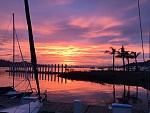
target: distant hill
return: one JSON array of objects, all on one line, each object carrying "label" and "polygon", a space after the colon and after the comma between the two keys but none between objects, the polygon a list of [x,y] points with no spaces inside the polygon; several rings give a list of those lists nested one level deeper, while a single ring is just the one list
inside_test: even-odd
[{"label": "distant hill", "polygon": [[[9,67],[12,62],[1,59],[0,60],[0,67]],[[15,62],[15,64],[20,64],[21,63],[22,65],[22,62]],[[27,62],[25,61],[26,64],[30,62]]]},{"label": "distant hill", "polygon": [[0,59],[0,67],[10,67],[8,66],[12,63],[9,61],[5,61],[7,60]]}]

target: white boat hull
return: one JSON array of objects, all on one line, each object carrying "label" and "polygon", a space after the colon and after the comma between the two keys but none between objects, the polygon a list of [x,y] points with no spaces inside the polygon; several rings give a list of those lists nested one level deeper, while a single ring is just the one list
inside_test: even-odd
[{"label": "white boat hull", "polygon": [[1,108],[0,112],[13,113],[37,113],[42,105],[43,105],[43,103],[37,100],[38,101],[31,102],[26,104],[20,105],[14,107],[2,109]]}]

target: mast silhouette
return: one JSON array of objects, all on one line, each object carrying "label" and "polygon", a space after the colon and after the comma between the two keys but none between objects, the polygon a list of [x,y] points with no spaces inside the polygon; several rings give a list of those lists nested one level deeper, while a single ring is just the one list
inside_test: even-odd
[{"label": "mast silhouette", "polygon": [[13,87],[14,89],[14,79],[15,74],[14,70],[15,72],[14,68],[15,69],[14,65],[15,61],[15,30],[14,17],[14,13],[12,14],[13,18],[13,29],[12,27],[13,31],[13,82],[12,80]]},{"label": "mast silhouette", "polygon": [[33,37],[32,30],[31,22],[30,18],[30,14],[29,9],[28,0],[24,0],[25,7],[26,19],[28,27],[29,42],[30,46],[31,61],[32,63],[35,76],[35,78],[37,86],[38,91],[38,95],[40,98],[40,90],[38,78],[37,63],[35,50]]}]

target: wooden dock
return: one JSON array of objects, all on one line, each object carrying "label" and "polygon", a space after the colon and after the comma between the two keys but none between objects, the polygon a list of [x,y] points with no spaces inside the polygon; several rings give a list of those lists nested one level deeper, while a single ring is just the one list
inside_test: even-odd
[{"label": "wooden dock", "polygon": [[[74,113],[74,103],[69,103],[57,102],[45,101],[40,109],[38,113]],[[108,106],[104,106],[92,105],[88,105],[82,104],[81,107],[81,113],[112,113],[112,109],[109,109]],[[5,108],[12,106],[18,105],[19,101],[19,99],[14,98],[12,99],[0,98],[0,109]],[[148,113],[148,111],[140,109],[132,109],[132,113]]]},{"label": "wooden dock", "polygon": [[[63,73],[68,71],[68,69],[67,64],[38,64],[37,67],[38,73],[45,74],[58,74]],[[26,73],[26,71],[29,73],[33,73],[34,71],[33,72],[33,67],[31,63],[25,63],[25,65],[22,64],[24,63],[22,63],[18,62],[20,63],[15,63],[10,65],[9,68],[10,69],[5,71],[8,72],[15,72],[15,73],[17,72],[22,73]]]},{"label": "wooden dock", "polygon": [[[45,101],[43,105],[38,113],[74,113],[73,110],[74,110],[74,106],[73,103],[65,103],[55,102]],[[112,113],[112,109],[108,109],[108,106],[104,106],[92,105],[88,105],[82,104],[81,111],[81,113]],[[137,109],[132,109],[132,113],[148,113],[148,112],[147,110]]]},{"label": "wooden dock", "polygon": [[[68,103],[52,102],[47,102],[49,101],[45,102],[38,113],[73,113],[74,111],[74,107],[73,103]],[[112,110],[108,109],[108,107],[104,106],[106,107],[102,106],[86,105],[82,105],[81,112],[84,113],[111,113]]]}]

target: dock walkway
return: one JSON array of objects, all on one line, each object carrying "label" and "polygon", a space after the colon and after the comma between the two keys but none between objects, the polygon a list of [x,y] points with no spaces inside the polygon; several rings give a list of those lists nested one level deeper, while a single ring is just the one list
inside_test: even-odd
[{"label": "dock walkway", "polygon": [[[41,107],[38,113],[75,113],[73,112],[74,110],[74,103],[69,103],[57,102],[45,101]],[[108,106],[104,106],[92,105],[88,105],[82,104],[81,111],[81,113],[112,113],[112,109],[108,109]],[[18,104],[19,100],[20,99],[8,99],[0,98],[0,109],[5,108],[12,106],[14,106]],[[146,110],[138,109],[132,109],[132,113],[149,113]]]},{"label": "dock walkway", "polygon": [[[74,107],[73,103],[65,103],[61,102],[63,103],[58,102],[54,102],[46,101],[43,105],[38,113],[73,113]],[[88,105],[82,104],[81,111],[81,113],[112,113],[112,109],[108,109],[108,106],[104,106]],[[138,109],[132,109],[132,113],[148,113],[146,110]]]}]

